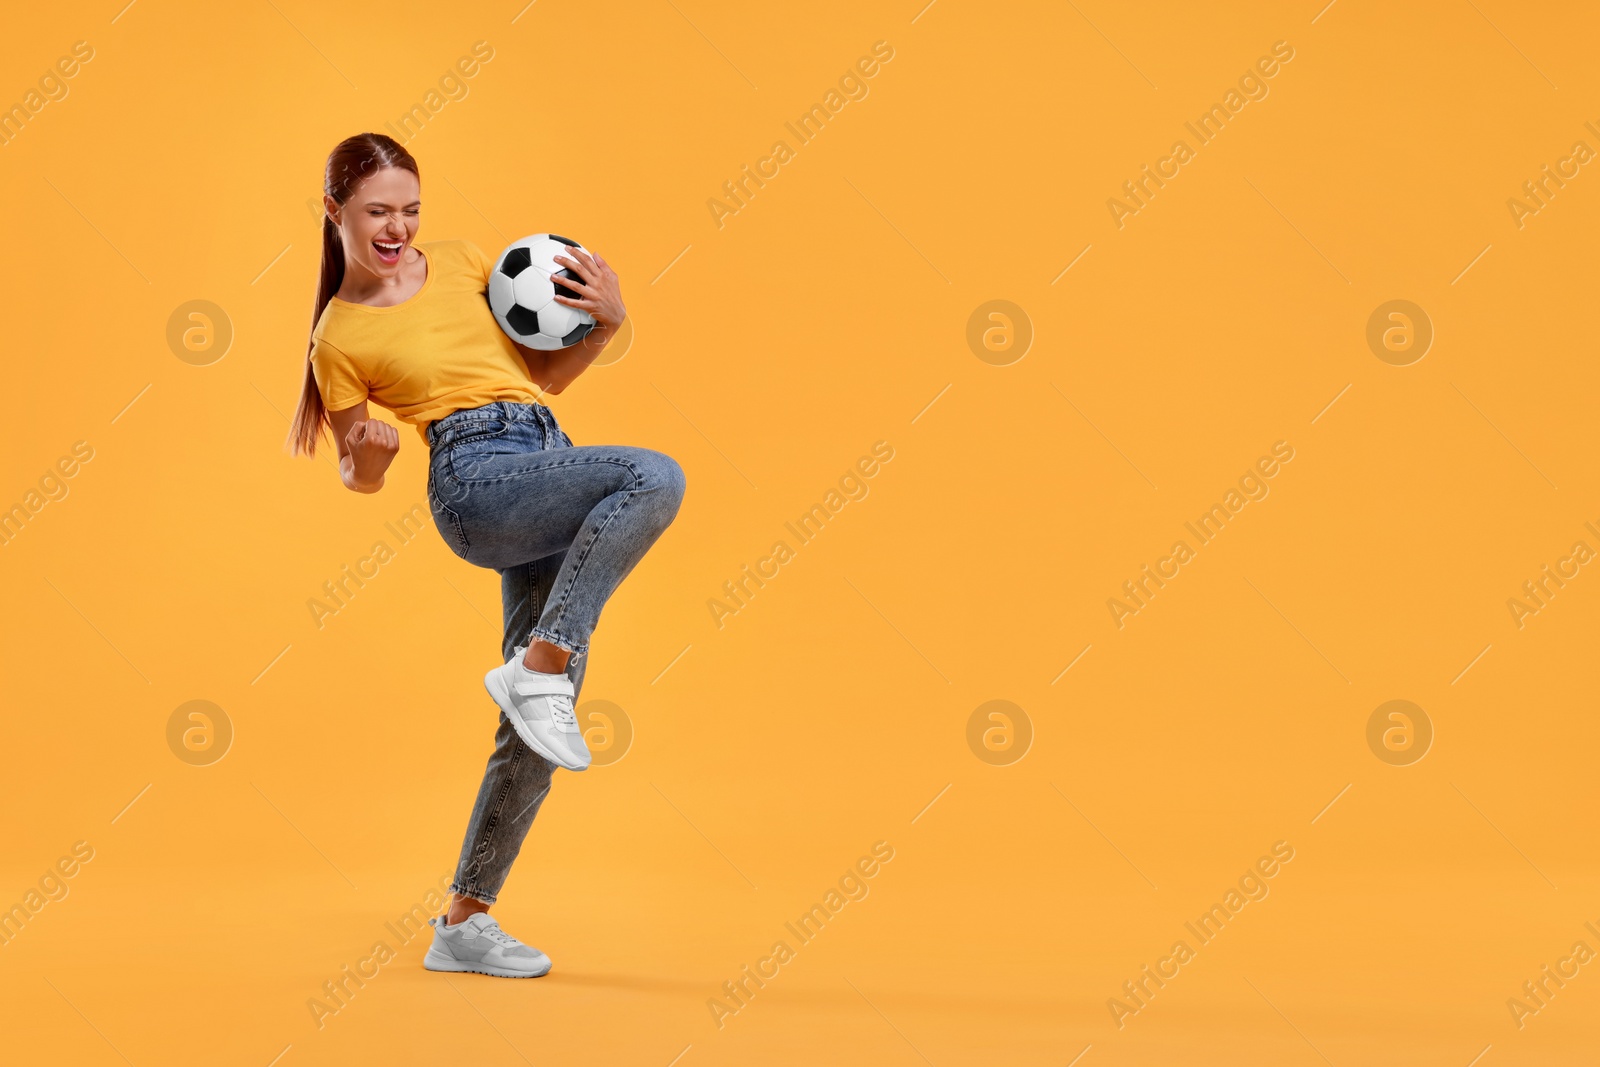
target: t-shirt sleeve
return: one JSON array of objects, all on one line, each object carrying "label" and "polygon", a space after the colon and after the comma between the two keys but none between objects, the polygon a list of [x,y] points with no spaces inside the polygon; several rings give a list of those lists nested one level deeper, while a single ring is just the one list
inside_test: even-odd
[{"label": "t-shirt sleeve", "polygon": [[474,242],[467,240],[463,242],[467,247],[469,258],[477,272],[478,279],[486,288],[493,268],[492,262]]},{"label": "t-shirt sleeve", "polygon": [[325,406],[330,411],[344,410],[366,400],[369,395],[369,387],[356,364],[348,355],[325,340],[318,338],[310,356],[314,375]]}]

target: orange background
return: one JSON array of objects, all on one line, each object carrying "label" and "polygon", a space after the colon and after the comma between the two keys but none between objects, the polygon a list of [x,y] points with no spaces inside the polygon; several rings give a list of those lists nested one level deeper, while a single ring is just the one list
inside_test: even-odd
[{"label": "orange background", "polygon": [[[91,1064],[600,1063],[1266,1064],[1578,1064],[1593,1048],[1600,980],[1592,961],[1519,1027],[1506,1003],[1599,926],[1593,661],[1600,583],[1589,564],[1520,629],[1506,602],[1600,526],[1591,301],[1600,182],[1588,165],[1520,228],[1506,203],[1600,124],[1593,13],[1576,4],[1230,5],[721,4],[174,4],[113,2],[14,11],[0,48],[0,102],[20,99],[80,39],[94,55],[0,152],[11,377],[0,505],[18,504],[80,440],[92,455],[0,550],[7,714],[0,907],[11,907],[81,840],[94,854],[0,951],[5,1059]],[[320,168],[338,139],[396,121],[480,40],[494,55],[408,142],[423,172],[423,240],[467,236],[491,253],[529,232],[575,235],[618,267],[635,330],[633,347],[552,402],[574,440],[658,447],[683,462],[690,487],[680,518],[606,609],[583,698],[620,707],[635,735],[624,759],[558,778],[495,914],[556,962],[538,983],[433,974],[386,929],[452,869],[496,720],[479,678],[499,656],[499,580],[455,558],[431,526],[402,546],[384,526],[423,504],[426,456],[409,435],[381,494],[347,492],[328,459],[290,459],[281,447],[302,380],[317,259]],[[881,439],[895,457],[721,629],[707,605]],[[1295,457],[1121,629],[1106,606],[1280,440]],[[880,840],[895,858],[720,1029],[707,1005]],[[1120,1029],[1107,1005],[1280,840],[1294,859]],[[1436,333],[1423,359],[1398,367],[1368,349],[1368,317],[1397,298],[1421,307]],[[1421,761],[1393,766],[1367,745],[1368,718],[1387,700],[1412,701],[1435,732]],[[213,702],[234,731],[223,759],[196,767],[168,746],[168,720],[189,700]],[[1209,145],[1184,130],[1280,40],[1295,53]],[[881,40],[895,53],[809,145],[784,130]],[[181,360],[166,339],[175,309],[211,300],[233,328],[228,349]],[[1026,354],[968,347],[968,319],[989,300],[1015,303],[1034,333]],[[1196,156],[1119,229],[1106,203],[1181,137]],[[795,156],[720,229],[706,202],[783,138]],[[382,540],[396,556],[319,630],[306,603]],[[319,1028],[306,1003],[382,940],[398,953]],[[1012,749],[968,723],[994,699],[1013,703]]]}]

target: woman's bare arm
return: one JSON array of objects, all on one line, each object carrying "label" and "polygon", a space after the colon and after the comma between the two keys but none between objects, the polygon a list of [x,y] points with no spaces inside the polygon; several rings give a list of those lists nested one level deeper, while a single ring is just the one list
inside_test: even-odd
[{"label": "woman's bare arm", "polygon": [[352,407],[328,413],[334,439],[338,446],[340,457],[339,467],[343,483],[351,490],[364,493],[375,493],[383,487],[386,471],[398,452],[399,436],[396,428],[380,420],[369,418],[366,400]]},{"label": "woman's bare arm", "polygon": [[556,261],[580,276],[580,281],[562,279],[562,285],[578,294],[575,299],[556,294],[554,300],[586,312],[595,319],[595,327],[577,344],[554,351],[540,351],[518,345],[537,384],[552,394],[559,394],[588,368],[615,336],[626,316],[617,275],[602,258],[568,245],[569,257],[557,256]]},{"label": "woman's bare arm", "polygon": [[553,351],[541,351],[517,345],[529,366],[530,373],[538,385],[548,393],[559,394],[589,367],[615,335],[615,331],[597,324],[583,340],[566,348]]}]

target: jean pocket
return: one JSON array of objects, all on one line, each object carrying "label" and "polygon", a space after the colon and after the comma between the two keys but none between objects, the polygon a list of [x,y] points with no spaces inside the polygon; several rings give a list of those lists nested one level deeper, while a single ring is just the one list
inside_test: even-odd
[{"label": "jean pocket", "polygon": [[446,447],[452,450],[465,445],[492,440],[506,435],[511,427],[511,421],[503,418],[485,418],[466,421],[450,429]]},{"label": "jean pocket", "polygon": [[458,431],[459,436],[452,437],[446,447],[445,459],[449,471],[454,478],[461,481],[471,481],[485,476],[481,471],[485,464],[497,457],[524,451],[512,434],[513,424],[510,420],[493,419],[476,422]]}]

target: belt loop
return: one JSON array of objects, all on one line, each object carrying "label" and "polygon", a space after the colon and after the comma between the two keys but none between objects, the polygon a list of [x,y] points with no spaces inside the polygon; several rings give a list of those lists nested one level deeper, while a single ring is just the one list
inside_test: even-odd
[{"label": "belt loop", "polygon": [[535,402],[534,407],[535,414],[541,429],[541,448],[549,449],[552,435],[552,431],[545,406]]}]

